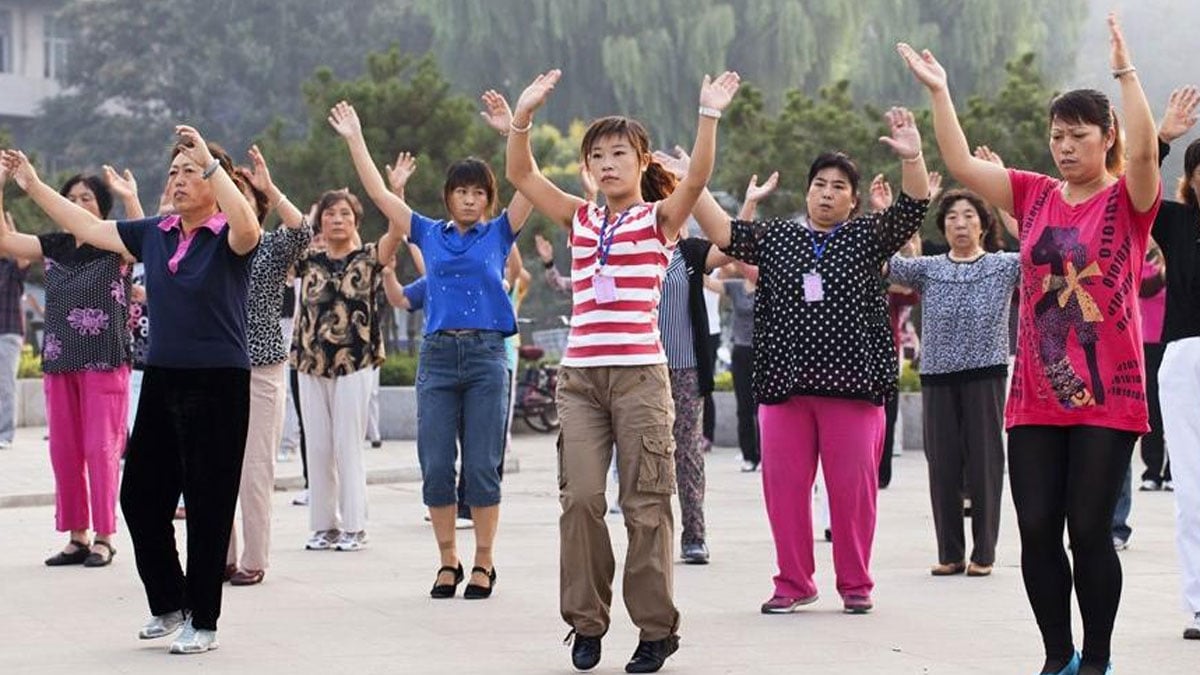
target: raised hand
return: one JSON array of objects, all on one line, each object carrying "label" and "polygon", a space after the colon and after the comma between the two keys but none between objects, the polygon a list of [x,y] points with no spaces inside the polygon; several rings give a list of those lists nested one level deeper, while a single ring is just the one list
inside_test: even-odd
[{"label": "raised hand", "polygon": [[196,164],[206,169],[214,160],[213,156],[209,150],[206,142],[198,131],[193,127],[186,125],[177,125],[175,131],[183,154]]},{"label": "raised hand", "polygon": [[403,194],[408,181],[415,172],[416,168],[416,159],[410,152],[400,152],[397,157],[394,164],[390,164],[386,165],[386,176],[392,191],[398,194]]},{"label": "raised hand", "polygon": [[175,210],[173,205],[172,196],[172,187],[171,182],[169,179],[164,185],[163,191],[160,197],[158,208],[157,215],[164,216],[173,214]]},{"label": "raised hand", "polygon": [[895,154],[902,160],[916,160],[922,153],[921,136],[916,126],[914,116],[908,109],[901,107],[893,107],[885,114],[890,130],[890,136],[882,136],[879,140],[890,147]]},{"label": "raised hand", "polygon": [[702,84],[699,99],[699,106],[722,111],[729,105],[740,84],[740,75],[734,71],[726,71],[714,79],[705,74]]},{"label": "raised hand", "polygon": [[546,239],[540,234],[535,234],[535,245],[536,251],[539,257],[544,263],[548,264],[553,262],[554,252],[552,243]]},{"label": "raised hand", "polygon": [[7,165],[3,160],[4,153],[8,151],[0,150],[0,188],[2,188],[7,181],[11,173]]},{"label": "raised hand", "polygon": [[745,192],[745,201],[757,203],[764,199],[774,192],[778,185],[779,173],[775,170],[762,185],[757,183],[758,178],[757,173],[751,177]]},{"label": "raised hand", "polygon": [[103,165],[102,168],[106,182],[113,194],[122,200],[136,199],[138,195],[138,184],[132,172],[128,169],[119,174],[111,165]]},{"label": "raised hand", "polygon": [[1004,163],[1001,157],[987,146],[983,145],[984,146],[977,146],[972,154],[977,158],[980,159],[1004,168]]},{"label": "raised hand", "polygon": [[662,164],[665,169],[681,180],[686,176],[690,167],[691,158],[685,149],[677,145],[673,148],[673,153],[668,153],[661,151],[654,151],[652,154],[652,159]]},{"label": "raised hand", "polygon": [[919,82],[926,86],[932,92],[947,89],[947,75],[945,69],[936,59],[931,52],[927,49],[918,54],[908,43],[900,43],[896,46],[898,52]]},{"label": "raised hand", "polygon": [[1117,16],[1115,12],[1110,12],[1107,17],[1107,22],[1109,27],[1110,41],[1110,61],[1112,69],[1116,71],[1130,68],[1132,66],[1127,46]]},{"label": "raised hand", "polygon": [[599,191],[599,186],[591,172],[589,171],[585,162],[580,162],[579,167],[579,176],[585,199],[589,201],[595,201]]},{"label": "raised hand", "polygon": [[5,168],[9,177],[13,179],[22,190],[27,190],[39,181],[36,171],[23,152],[9,149],[4,151],[0,158],[0,162]]},{"label": "raised hand", "polygon": [[512,121],[512,113],[506,98],[495,90],[487,90],[481,97],[486,110],[480,112],[481,116],[487,124],[502,136],[506,136],[509,132]]},{"label": "raised hand", "polygon": [[265,159],[257,145],[252,145],[248,152],[251,163],[251,170],[244,170],[239,173],[257,190],[271,196],[274,186]]},{"label": "raised hand", "polygon": [[1200,101],[1200,89],[1190,85],[1173,90],[1170,96],[1167,107],[1159,124],[1159,136],[1162,141],[1169,144],[1189,131],[1198,122],[1195,112]]},{"label": "raised hand", "polygon": [[347,139],[362,136],[362,127],[355,108],[344,100],[338,103],[331,109],[327,120],[337,134]]},{"label": "raised hand", "polygon": [[869,188],[869,207],[872,212],[879,212],[885,210],[891,206],[894,200],[892,188],[884,175],[881,173],[875,176],[872,181]]},{"label": "raised hand", "polygon": [[930,189],[929,200],[935,201],[942,191],[943,177],[940,172],[930,171],[928,174],[928,180]]},{"label": "raised hand", "polygon": [[533,113],[544,104],[561,76],[561,69],[552,69],[537,76],[531,84],[526,87],[519,97],[513,119],[518,121],[523,125],[531,121]]}]

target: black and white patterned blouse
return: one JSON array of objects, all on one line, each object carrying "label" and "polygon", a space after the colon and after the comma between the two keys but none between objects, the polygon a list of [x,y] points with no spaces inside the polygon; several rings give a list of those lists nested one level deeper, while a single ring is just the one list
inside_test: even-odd
[{"label": "black and white patterned blouse", "polygon": [[252,367],[278,364],[287,360],[290,343],[285,341],[280,322],[284,296],[289,271],[306,251],[312,238],[312,228],[305,218],[298,228],[281,227],[262,234],[261,242],[252,261],[247,304],[247,337],[249,357]]},{"label": "black and white patterned blouse", "polygon": [[292,365],[298,372],[317,377],[337,377],[380,365],[384,360],[384,350],[377,312],[379,306],[378,295],[383,292],[381,282],[382,266],[379,259],[377,244],[372,242],[342,258],[330,258],[325,251],[307,251],[296,264],[296,274],[301,279],[300,300],[292,347]]},{"label": "black and white patterned blouse", "polygon": [[[767,404],[781,403],[796,395],[824,396],[866,400],[879,405],[896,390],[897,358],[888,324],[887,306],[881,278],[883,264],[918,230],[926,213],[929,200],[915,200],[902,193],[891,207],[879,213],[862,215],[844,223],[831,234],[812,231],[804,222],[778,219],[767,221],[733,221],[727,254],[760,268],[754,318],[754,391],[757,402]],[[819,273],[823,300],[811,302],[805,300],[805,274]],[[819,258],[813,245],[825,247]]]},{"label": "black and white patterned blouse", "polygon": [[101,250],[89,245],[77,246],[73,236],[64,232],[38,235],[45,263],[45,321],[42,355],[44,373],[55,373],[114,370],[130,363],[131,351],[127,304],[130,293],[130,266],[117,254]]},{"label": "black and white patterned blouse", "polygon": [[[128,305],[129,319],[128,325],[131,333],[132,341],[132,365],[135,370],[143,370],[149,352],[150,326],[148,303],[132,301],[132,295]],[[133,265],[130,284],[140,286],[145,290],[146,282],[144,263],[138,262]]]}]

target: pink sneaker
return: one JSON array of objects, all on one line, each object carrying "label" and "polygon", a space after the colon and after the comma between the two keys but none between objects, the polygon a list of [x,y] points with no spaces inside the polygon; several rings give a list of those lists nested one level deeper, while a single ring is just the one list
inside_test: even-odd
[{"label": "pink sneaker", "polygon": [[795,598],[780,596],[774,596],[761,605],[761,612],[764,614],[776,614],[793,613],[803,606],[816,602],[818,598],[817,593],[810,596],[802,598]]},{"label": "pink sneaker", "polygon": [[843,598],[844,612],[848,614],[865,614],[869,612],[874,608],[870,596],[858,595],[848,595]]}]

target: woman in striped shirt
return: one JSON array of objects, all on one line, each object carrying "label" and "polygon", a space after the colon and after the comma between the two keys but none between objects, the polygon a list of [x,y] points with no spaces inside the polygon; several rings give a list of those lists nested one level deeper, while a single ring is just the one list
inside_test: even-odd
[{"label": "woman in striped shirt", "polygon": [[700,95],[699,122],[691,170],[680,183],[651,157],[648,134],[640,123],[620,116],[595,120],[586,133],[580,150],[606,201],[605,208],[563,192],[540,173],[534,163],[528,135],[534,112],[544,103],[562,73],[556,69],[538,76],[518,100],[507,145],[507,177],[540,211],[571,231],[573,315],[556,398],[562,424],[559,446],[561,569],[560,611],[576,637],[571,656],[576,669],[587,670],[599,663],[601,637],[607,632],[614,562],[605,522],[605,476],[615,441],[620,478],[620,501],[630,538],[623,586],[627,609],[642,633],[626,672],[655,672],[677,648],[679,615],[672,598],[671,578],[673,523],[669,498],[675,487],[672,430],[674,415],[665,356],[658,332],[657,313],[663,276],[680,232],[711,174],[716,146],[716,121],[738,88],[739,78],[732,71],[704,81]]}]

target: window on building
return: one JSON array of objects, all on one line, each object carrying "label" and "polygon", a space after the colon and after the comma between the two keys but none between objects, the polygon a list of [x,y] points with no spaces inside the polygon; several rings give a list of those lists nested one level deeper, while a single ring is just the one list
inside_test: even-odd
[{"label": "window on building", "polygon": [[48,14],[44,19],[44,77],[48,79],[57,79],[66,76],[69,41],[62,22],[58,18]]},{"label": "window on building", "polygon": [[4,8],[0,8],[0,73],[8,73],[13,71],[13,39],[14,41],[12,11]]}]

